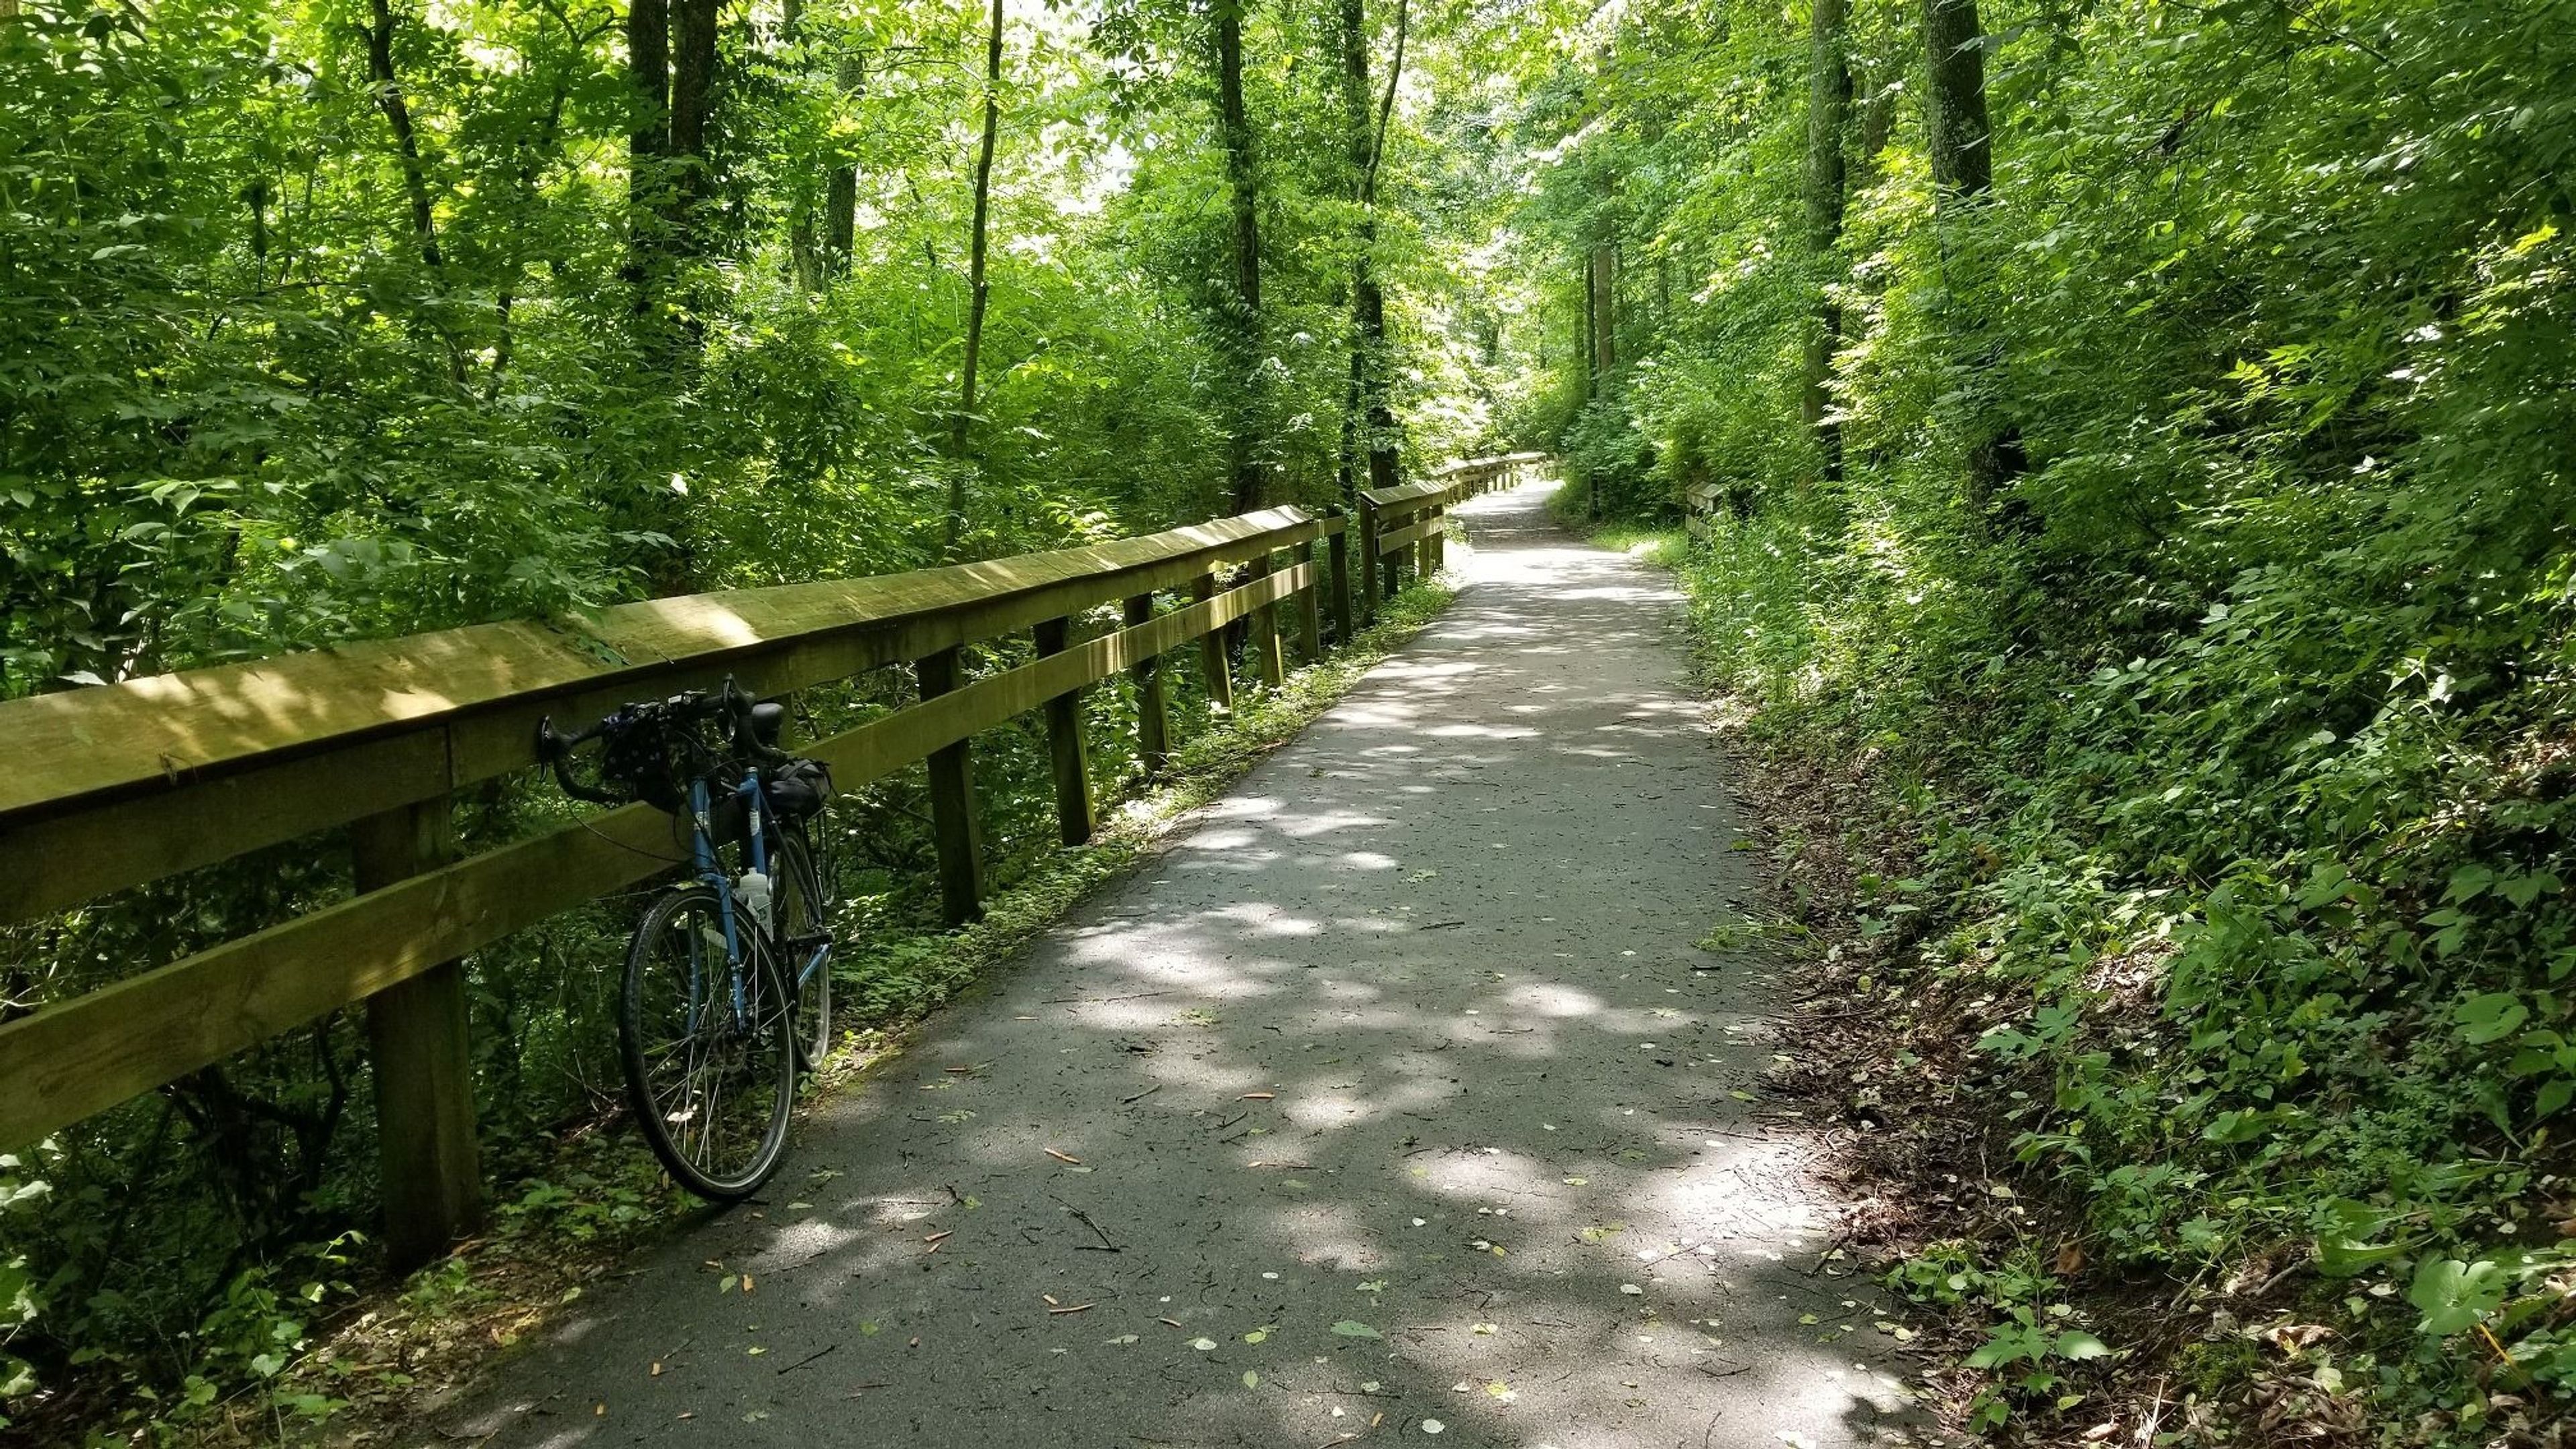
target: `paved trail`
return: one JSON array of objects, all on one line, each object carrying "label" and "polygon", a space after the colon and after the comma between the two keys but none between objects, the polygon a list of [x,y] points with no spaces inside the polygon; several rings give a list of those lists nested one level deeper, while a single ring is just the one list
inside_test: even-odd
[{"label": "paved trail", "polygon": [[[945,1013],[893,1070],[813,1111],[768,1199],[687,1233],[433,1418],[438,1434],[516,1445],[1323,1446],[1344,1434],[1462,1446],[1838,1446],[1887,1442],[1902,1422],[1865,1280],[1816,1274],[1830,1194],[1811,1180],[1797,1124],[1751,1100],[1784,989],[1758,962],[1692,944],[1753,894],[1756,873],[1683,672],[1677,604],[1661,574],[1550,530],[1529,487],[1465,507],[1477,551],[1453,609],[1306,733],[1274,754],[1151,865],[1074,916],[978,998]],[[754,1296],[719,1291],[723,1276],[747,1271]]]}]

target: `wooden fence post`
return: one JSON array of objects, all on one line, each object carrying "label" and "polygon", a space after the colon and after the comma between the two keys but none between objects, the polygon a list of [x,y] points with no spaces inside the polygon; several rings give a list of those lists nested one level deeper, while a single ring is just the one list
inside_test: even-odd
[{"label": "wooden fence post", "polygon": [[1378,507],[1363,495],[1359,513],[1360,557],[1359,561],[1362,580],[1362,616],[1364,624],[1375,625],[1379,618],[1383,578],[1378,547]]},{"label": "wooden fence post", "polygon": [[[1201,655],[1205,687],[1212,715],[1231,716],[1234,708],[1232,683],[1224,638],[1225,631],[1221,626],[1201,636]],[[1203,602],[1214,598],[1220,592],[1214,574],[1208,573],[1197,576],[1193,581],[1192,592],[1194,601]]]},{"label": "wooden fence post", "polygon": [[[1170,754],[1168,712],[1160,655],[1148,655],[1131,666],[1130,673],[1135,689],[1138,714],[1140,766],[1146,779],[1156,778],[1167,768]],[[1130,597],[1124,601],[1124,624],[1131,629],[1148,623],[1154,618],[1154,597],[1149,593]]]},{"label": "wooden fence post", "polygon": [[[389,1260],[401,1271],[432,1261],[479,1224],[483,1206],[462,962],[448,961],[377,993],[365,1002],[378,1126],[384,1237]],[[441,796],[356,821],[351,836],[356,889],[362,894],[447,863],[456,856],[450,798]]]},{"label": "wooden fence post", "polygon": [[1310,540],[1290,550],[1291,564],[1309,565],[1310,581],[1298,594],[1301,654],[1308,664],[1322,660],[1323,650],[1320,595],[1323,587],[1323,568],[1318,540]]},{"label": "wooden fence post", "polygon": [[[1043,709],[1049,742],[1061,842],[1078,846],[1090,840],[1096,824],[1088,773],[1081,709],[1081,691],[1077,689],[1048,699]],[[1037,655],[1043,657],[1062,652],[1069,642],[1070,619],[1059,617],[1038,622],[1033,629]]]},{"label": "wooden fence post", "polygon": [[1335,647],[1346,647],[1354,636],[1349,555],[1350,526],[1330,535],[1327,541],[1329,562],[1330,592]]},{"label": "wooden fence post", "polygon": [[[953,927],[980,917],[983,877],[978,824],[975,811],[969,743],[961,740],[929,754],[927,763],[934,840],[945,920]],[[920,698],[927,701],[958,688],[962,682],[961,649],[952,645],[915,662]]]},{"label": "wooden fence post", "polygon": [[1424,560],[1422,571],[1426,577],[1435,576],[1445,570],[1445,541],[1448,522],[1447,508],[1445,503],[1429,511],[1431,530],[1424,536]]},{"label": "wooden fence post", "polygon": [[[1285,664],[1277,616],[1279,606],[1273,602],[1253,610],[1250,616],[1251,634],[1250,644],[1256,669],[1264,685],[1274,690],[1284,686]],[[1276,572],[1274,553],[1265,552],[1252,561],[1249,578],[1253,580],[1267,579]]]}]

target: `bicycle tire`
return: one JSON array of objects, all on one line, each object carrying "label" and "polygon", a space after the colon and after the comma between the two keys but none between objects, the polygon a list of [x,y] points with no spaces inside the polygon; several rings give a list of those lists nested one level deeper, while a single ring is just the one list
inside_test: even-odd
[{"label": "bicycle tire", "polygon": [[[724,955],[717,894],[702,882],[667,891],[652,904],[630,942],[619,1008],[621,1054],[631,1108],[647,1143],[679,1184],[709,1201],[736,1202],[757,1192],[782,1162],[794,1099],[797,1053],[785,1025],[790,999],[768,950],[743,951],[746,1026],[732,1010],[732,971]],[[678,1076],[654,1068],[680,1052]],[[742,1090],[729,1103],[725,1090],[737,1082]],[[682,1030],[663,1029],[675,1019]]]},{"label": "bicycle tire", "polygon": [[[810,1072],[829,1056],[831,1041],[831,902],[821,885],[809,841],[800,826],[790,824],[779,831],[775,885],[777,905],[775,911],[781,975],[787,980],[796,998],[796,1045],[799,1068]],[[823,938],[812,950],[800,949],[800,942],[818,934]]]}]

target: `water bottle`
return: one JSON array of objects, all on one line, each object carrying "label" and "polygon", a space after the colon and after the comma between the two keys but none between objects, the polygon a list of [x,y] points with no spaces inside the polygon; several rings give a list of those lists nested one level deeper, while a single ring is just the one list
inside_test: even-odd
[{"label": "water bottle", "polygon": [[757,869],[746,869],[738,879],[735,887],[737,899],[753,919],[765,927],[769,924],[771,901],[771,880],[767,874]]}]

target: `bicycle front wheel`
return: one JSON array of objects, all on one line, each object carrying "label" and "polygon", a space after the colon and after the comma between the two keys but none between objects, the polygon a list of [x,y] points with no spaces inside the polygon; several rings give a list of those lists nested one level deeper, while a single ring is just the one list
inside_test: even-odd
[{"label": "bicycle front wheel", "polygon": [[729,955],[718,896],[702,883],[675,888],[656,901],[637,930],[629,952],[620,1009],[621,1047],[631,1106],[647,1142],[675,1179],[694,1193],[716,1201],[737,1201],[758,1190],[782,1160],[793,1101],[797,1051],[792,1036],[792,998],[767,953],[750,948]]}]

